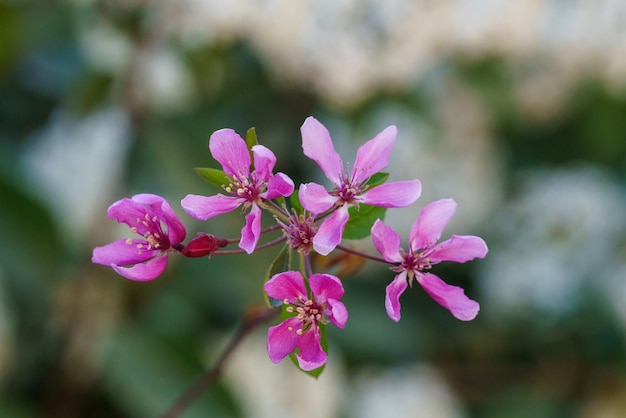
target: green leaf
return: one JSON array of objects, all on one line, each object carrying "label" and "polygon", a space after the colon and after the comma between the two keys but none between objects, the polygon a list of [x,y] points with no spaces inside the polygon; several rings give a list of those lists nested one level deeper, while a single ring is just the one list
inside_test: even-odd
[{"label": "green leaf", "polygon": [[220,188],[224,185],[230,184],[230,180],[226,174],[221,170],[212,168],[200,167],[195,167],[194,169],[198,175],[208,182]]},{"label": "green leaf", "polygon": [[[291,251],[287,243],[280,252],[279,252],[270,265],[264,279],[264,283],[268,281],[272,276],[280,272],[286,271],[291,269]],[[264,300],[267,306],[271,308],[280,306],[283,303],[273,298],[268,297],[264,291],[263,293]]]},{"label": "green leaf", "polygon": [[258,145],[258,141],[255,129],[253,126],[252,128],[248,129],[246,133],[246,145],[252,156],[252,147],[256,145]]},{"label": "green leaf", "polygon": [[386,208],[375,206],[361,204],[358,211],[353,207],[349,207],[349,215],[350,217],[343,234],[343,238],[348,239],[360,239],[368,237],[371,233],[371,229],[377,218],[378,219],[384,219]]},{"label": "green leaf", "polygon": [[298,214],[302,214],[304,211],[304,209],[301,204],[299,200],[299,193],[298,195],[299,190],[296,188],[290,197],[290,201],[291,207],[295,209]]},{"label": "green leaf", "polygon": [[381,172],[379,172],[370,177],[370,178],[366,184],[371,188],[378,186],[386,182],[389,176],[389,173]]}]

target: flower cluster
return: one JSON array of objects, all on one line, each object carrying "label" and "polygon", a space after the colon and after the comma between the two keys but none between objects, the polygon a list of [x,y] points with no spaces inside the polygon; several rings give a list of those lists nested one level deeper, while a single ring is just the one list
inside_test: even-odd
[{"label": "flower cluster", "polygon": [[[291,178],[283,173],[274,173],[276,158],[271,150],[258,144],[253,130],[247,131],[246,140],[230,129],[221,129],[212,134],[209,141],[209,151],[223,169],[203,168],[197,172],[224,192],[210,196],[188,195],[181,200],[182,209],[192,218],[204,221],[241,207],[245,217],[240,237],[225,239],[201,232],[185,245],[186,230],[166,200],[156,195],[141,194],[114,203],[108,210],[108,216],[127,225],[142,238],[122,239],[94,249],[92,262],[112,267],[121,276],[138,281],[152,280],[165,271],[168,254],[178,253],[191,258],[238,252],[252,253],[257,249],[284,243],[281,255],[294,251],[301,255],[299,269],[279,263],[272,265],[263,289],[271,307],[281,307],[282,323],[268,328],[267,351],[272,362],[277,363],[291,355],[303,371],[311,372],[320,371],[327,361],[325,328],[329,323],[344,329],[349,313],[342,301],[344,288],[340,277],[314,270],[310,258],[312,251],[325,256],[338,249],[386,264],[396,275],[387,287],[384,306],[392,321],[400,321],[400,297],[414,279],[438,303],[460,320],[472,320],[479,312],[479,304],[466,296],[463,288],[449,285],[429,270],[442,260],[461,263],[486,256],[488,250],[484,240],[475,236],[454,236],[438,243],[444,229],[456,210],[456,203],[451,199],[443,199],[424,206],[410,230],[407,251],[402,248],[400,235],[382,221],[386,209],[411,206],[421,195],[421,183],[418,179],[387,183],[386,169],[397,132],[396,126],[390,126],[359,147],[353,164],[345,163],[336,151],[328,131],[316,118],[308,117],[301,128],[304,155],[317,163],[330,182],[329,188],[313,182],[305,183],[296,188]],[[342,246],[343,239],[370,237],[382,258]],[[262,230],[262,211],[268,212],[277,223]],[[281,236],[260,244],[261,235],[281,230]],[[219,250],[236,242],[241,250]]]}]

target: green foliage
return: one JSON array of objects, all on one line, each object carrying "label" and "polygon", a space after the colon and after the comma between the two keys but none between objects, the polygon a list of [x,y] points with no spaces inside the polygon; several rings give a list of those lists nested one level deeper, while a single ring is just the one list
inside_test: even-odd
[{"label": "green foliage", "polygon": [[626,130],[626,101],[595,83],[587,83],[571,93],[571,109],[561,118],[537,124],[528,124],[527,120],[520,115],[516,115],[510,121],[499,126],[499,137],[507,140],[507,145],[510,149],[509,162],[512,168],[526,169],[546,164],[561,165],[584,161],[601,165],[617,173],[626,169],[626,142],[624,134]]},{"label": "green foliage", "polygon": [[221,170],[212,168],[202,167],[195,167],[194,169],[199,176],[211,184],[219,188],[230,183],[228,176]]},{"label": "green foliage", "polygon": [[299,190],[296,188],[290,197],[289,200],[290,203],[292,208],[295,209],[298,214],[302,214],[304,211],[304,209],[301,204],[299,200]]},{"label": "green foliage", "polygon": [[247,130],[245,139],[247,147],[252,153],[252,147],[259,144],[258,141],[255,128],[253,127]]},{"label": "green foliage", "polygon": [[350,218],[345,228],[343,238],[348,239],[362,239],[368,237],[370,234],[371,229],[377,219],[384,219],[386,208],[375,206],[361,204],[357,210],[353,207],[349,207],[349,214]]},{"label": "green foliage", "polygon": [[379,172],[370,177],[370,178],[366,184],[370,187],[368,188],[373,188],[382,184],[386,182],[389,177],[389,173],[383,172]]},{"label": "green foliage", "polygon": [[[292,250],[286,243],[281,250],[276,256],[270,265],[264,279],[264,283],[271,279],[275,274],[286,271],[291,270],[292,254]],[[269,297],[264,291],[263,293],[264,300],[267,306],[271,308],[280,306],[283,302]]]}]

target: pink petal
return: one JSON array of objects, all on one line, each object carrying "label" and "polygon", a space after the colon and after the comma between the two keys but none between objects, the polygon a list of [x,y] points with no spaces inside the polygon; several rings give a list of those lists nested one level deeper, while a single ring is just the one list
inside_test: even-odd
[{"label": "pink petal", "polygon": [[300,184],[298,197],[299,197],[300,202],[305,209],[314,214],[319,214],[331,208],[338,199],[337,197],[329,194],[323,186],[315,183]]},{"label": "pink petal", "polygon": [[401,307],[399,299],[408,286],[407,279],[407,274],[405,270],[395,277],[393,281],[387,286],[386,291],[385,305],[388,316],[397,323],[401,317],[401,312],[400,314]]},{"label": "pink petal", "polygon": [[284,197],[289,196],[293,193],[294,189],[294,184],[292,179],[285,174],[281,173],[277,173],[277,174],[269,178],[267,186],[267,190],[262,197],[266,199],[274,199],[280,197]]},{"label": "pink petal", "polygon": [[158,211],[154,210],[157,212],[157,216],[163,220],[167,226],[167,234],[171,244],[173,245],[181,242],[185,239],[186,235],[186,231],[182,223],[174,211],[166,200],[163,200],[161,203]]},{"label": "pink petal", "polygon": [[419,197],[421,193],[421,184],[419,180],[413,180],[409,181],[402,181],[383,184],[375,187],[362,194],[361,201],[366,204],[388,208],[399,208],[408,206],[416,201]]},{"label": "pink petal", "polygon": [[371,232],[372,240],[375,247],[385,260],[391,263],[398,263],[403,261],[403,257],[400,253],[400,247],[401,237],[390,227],[385,224],[379,219],[377,219],[372,227]]},{"label": "pink petal", "polygon": [[181,201],[181,205],[185,211],[187,213],[193,218],[200,220],[205,220],[231,211],[237,208],[243,203],[243,199],[219,194],[209,197],[189,194]]},{"label": "pink petal", "polygon": [[264,290],[268,296],[281,301],[288,300],[291,304],[302,299],[308,299],[308,293],[305,286],[303,277],[301,273],[297,271],[287,271],[276,274],[264,284]]},{"label": "pink petal", "polygon": [[335,276],[328,274],[312,274],[309,279],[309,286],[318,304],[322,304],[326,302],[326,300],[330,298],[340,300],[344,293],[344,289],[340,280]]},{"label": "pink petal", "polygon": [[341,176],[343,171],[342,160],[335,150],[329,133],[325,126],[312,117],[308,117],[305,121],[301,128],[303,152],[306,156],[315,161],[333,184],[338,185],[341,183]]},{"label": "pink petal", "polygon": [[300,353],[295,355],[300,367],[303,371],[308,371],[316,369],[324,365],[327,360],[327,354],[322,350],[321,343],[321,338],[319,329],[312,329],[299,338],[297,344],[300,350]]},{"label": "pink petal", "polygon": [[151,250],[147,251],[138,249],[137,245],[147,246],[147,241],[137,239],[130,241],[132,243],[127,245],[127,240],[121,239],[101,247],[94,248],[92,256],[92,262],[108,266],[113,265],[129,265],[144,262],[152,258],[158,254],[159,250]]},{"label": "pink petal", "polygon": [[436,245],[428,256],[432,261],[433,264],[443,261],[450,261],[462,263],[478,258],[484,258],[488,251],[487,245],[481,238],[474,236],[459,236],[453,235],[450,239]]},{"label": "pink petal", "polygon": [[268,180],[271,174],[276,162],[276,158],[273,152],[266,147],[261,145],[256,145],[252,147],[252,151],[254,156],[254,163],[255,171],[257,175],[257,180],[263,182]]},{"label": "pink petal", "polygon": [[442,199],[429,204],[422,209],[417,219],[412,226],[409,237],[412,250],[424,249],[436,243],[439,239],[444,229],[454,214],[457,205],[453,199]]},{"label": "pink petal", "polygon": [[224,171],[227,175],[239,178],[241,176],[248,177],[251,163],[251,159],[249,151],[245,142],[233,129],[221,129],[212,134],[209,141],[209,148],[212,155],[221,165]]},{"label": "pink petal", "polygon": [[293,317],[286,320],[276,326],[271,327],[268,329],[267,350],[271,361],[276,364],[278,363],[288,355],[294,351],[300,337],[296,332],[301,327],[301,323],[297,318]]},{"label": "pink petal", "polygon": [[327,255],[336,248],[336,246],[342,241],[342,235],[349,218],[348,209],[346,205],[344,205],[336,210],[331,217],[325,220],[320,226],[313,239],[313,246],[316,252],[322,255]]},{"label": "pink petal", "polygon": [[338,300],[332,299],[328,299],[328,304],[331,309],[329,316],[330,321],[335,325],[340,328],[344,328],[348,318],[348,312],[344,304]]},{"label": "pink petal", "polygon": [[115,219],[120,223],[125,223],[130,227],[136,227],[138,233],[143,236],[148,232],[154,232],[155,227],[152,223],[144,224],[146,213],[150,218],[154,217],[152,213],[148,213],[149,208],[149,204],[138,202],[134,199],[138,198],[142,200],[148,196],[159,197],[158,205],[164,200],[158,196],[145,194],[133,196],[133,199],[123,198],[111,204],[107,211],[107,216],[110,218]]},{"label": "pink petal", "polygon": [[166,201],[163,197],[157,195],[146,193],[138,194],[132,196],[131,200],[137,204],[151,206],[156,207],[160,207],[162,203]]},{"label": "pink petal", "polygon": [[[178,228],[184,229],[177,216],[164,198],[153,194],[145,193],[135,195],[129,199],[127,198],[121,199],[111,205],[107,211],[107,216],[131,227],[137,228],[137,233],[142,236],[149,232],[159,232],[160,226],[158,222],[162,220],[167,224],[170,220],[179,225],[174,225],[177,230],[174,237],[177,238],[181,232]],[[158,219],[156,224],[152,219],[156,216]],[[145,219],[147,214],[149,219]]]},{"label": "pink petal", "polygon": [[159,276],[165,269],[167,264],[167,256],[166,254],[156,257],[145,263],[140,263],[128,268],[115,265],[110,266],[120,275],[128,279],[136,281],[147,281],[152,280]]},{"label": "pink petal", "polygon": [[353,169],[352,173],[352,177],[356,184],[366,180],[376,173],[380,171],[388,165],[388,160],[391,149],[393,147],[397,133],[397,128],[394,126],[389,126],[372,139],[359,147]]},{"label": "pink petal", "polygon": [[246,223],[245,224],[241,231],[241,238],[239,243],[239,247],[245,250],[249,254],[253,253],[259,240],[261,233],[261,223],[262,211],[256,204],[252,204],[250,213],[245,218]]},{"label": "pink petal", "polygon": [[457,319],[467,321],[474,319],[480,308],[477,302],[468,298],[465,294],[463,289],[456,286],[452,286],[447,284],[434,274],[426,274],[422,275],[418,275],[417,279],[427,293],[438,303],[450,311]]}]

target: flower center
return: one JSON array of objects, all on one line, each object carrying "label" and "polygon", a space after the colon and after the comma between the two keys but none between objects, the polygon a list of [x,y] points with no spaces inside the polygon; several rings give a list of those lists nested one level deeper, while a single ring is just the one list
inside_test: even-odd
[{"label": "flower center", "polygon": [[[166,251],[170,246],[170,242],[168,236],[163,232],[161,220],[156,215],[151,217],[150,214],[146,213],[143,219],[139,218],[136,219],[137,223],[142,230],[147,229],[142,235],[146,241],[145,243],[139,243],[136,245],[140,253],[143,251],[159,250]],[[139,233],[137,226],[131,228],[131,231],[135,233]],[[127,239],[126,242],[128,245],[132,245],[132,239]]]},{"label": "flower center", "polygon": [[432,267],[432,259],[428,257],[428,251],[420,249],[416,251],[412,251],[404,255],[404,259],[400,266],[398,266],[398,269],[403,270],[412,271],[416,273],[428,270]]},{"label": "flower center", "polygon": [[255,201],[259,195],[259,191],[255,181],[250,179],[250,178],[239,173],[238,176],[231,178],[232,182],[223,188],[229,193],[238,197],[243,198],[248,201]]},{"label": "flower center", "polygon": [[295,249],[304,255],[308,255],[312,246],[312,240],[315,234],[313,227],[314,217],[303,214],[298,215],[293,209],[292,214],[289,218],[288,226],[277,219],[277,222],[283,227],[283,233],[286,237],[290,247]]},{"label": "flower center", "polygon": [[345,203],[357,204],[359,202],[355,202],[355,198],[363,193],[366,189],[363,184],[358,184],[352,179],[346,176],[342,180],[341,186],[337,188],[335,194]]},{"label": "flower center", "polygon": [[297,319],[301,321],[302,327],[295,332],[299,335],[302,335],[307,332],[312,328],[316,328],[318,323],[327,324],[328,320],[323,316],[324,306],[316,304],[313,300],[307,299],[303,296],[299,296],[298,300],[291,305],[288,299],[283,300],[285,304],[290,304],[286,309],[287,312],[293,312],[297,313]]}]

